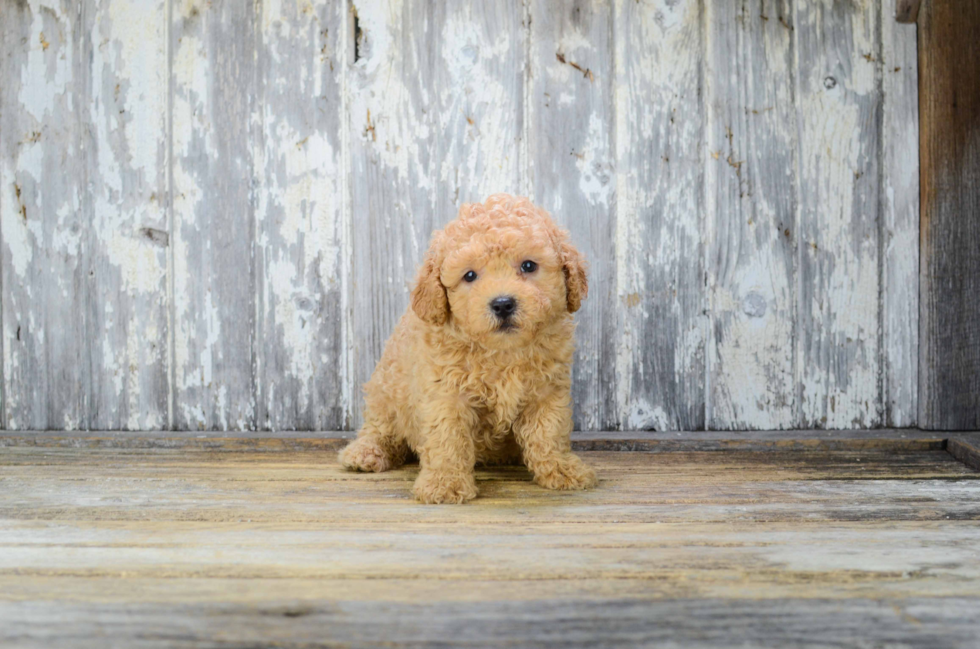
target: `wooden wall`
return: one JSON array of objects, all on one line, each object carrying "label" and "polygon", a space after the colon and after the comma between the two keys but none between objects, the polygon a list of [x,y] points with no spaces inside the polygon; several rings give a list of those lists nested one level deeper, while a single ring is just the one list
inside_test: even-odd
[{"label": "wooden wall", "polygon": [[407,301],[408,287],[432,229],[452,219],[459,205],[501,190],[529,195],[563,222],[592,263],[592,292],[580,314],[575,379],[576,422],[581,429],[725,429],[905,426],[916,424],[918,381],[918,153],[915,26],[895,23],[895,0],[508,0],[452,2],[413,0],[0,0],[0,257],[2,261],[2,426],[12,429],[348,429],[359,422],[360,391]]},{"label": "wooden wall", "polygon": [[919,17],[923,35],[920,51],[922,126],[921,155],[922,164],[921,267],[921,361],[919,422],[923,428],[980,430],[980,80],[980,4],[972,0],[925,1]]}]

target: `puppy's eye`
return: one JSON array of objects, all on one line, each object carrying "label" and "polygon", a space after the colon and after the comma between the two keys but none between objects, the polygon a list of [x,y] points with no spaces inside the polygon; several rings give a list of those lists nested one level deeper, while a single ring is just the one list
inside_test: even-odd
[{"label": "puppy's eye", "polygon": [[534,261],[528,260],[524,260],[521,265],[521,271],[525,273],[532,273],[537,269],[538,265]]},{"label": "puppy's eye", "polygon": [[477,275],[475,271],[470,270],[463,275],[463,280],[469,283],[473,282],[477,279]]}]

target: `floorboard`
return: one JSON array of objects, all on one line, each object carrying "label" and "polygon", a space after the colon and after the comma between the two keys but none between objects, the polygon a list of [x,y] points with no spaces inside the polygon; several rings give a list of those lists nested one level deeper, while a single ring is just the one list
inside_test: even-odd
[{"label": "floorboard", "polygon": [[923,435],[891,444],[773,444],[760,451],[738,448],[642,453],[588,451],[582,456],[597,468],[601,487],[591,492],[557,493],[538,489],[522,467],[479,469],[480,498],[465,506],[422,506],[409,497],[417,465],[373,475],[346,473],[335,462],[337,439],[203,438],[157,438],[157,445],[66,444],[66,436],[5,436],[0,447],[0,647],[97,647],[568,646],[975,647],[980,633],[980,474]]}]

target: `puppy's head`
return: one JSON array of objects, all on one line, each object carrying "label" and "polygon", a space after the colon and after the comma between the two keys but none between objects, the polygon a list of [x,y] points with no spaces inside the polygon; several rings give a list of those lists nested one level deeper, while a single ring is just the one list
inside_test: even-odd
[{"label": "puppy's head", "polygon": [[567,232],[560,230],[547,213],[531,204],[528,199],[499,194],[489,197],[485,204],[463,204],[457,219],[435,233],[412,292],[412,308],[421,319],[431,324],[441,326],[451,323],[472,339],[488,347],[505,348],[527,344],[543,326],[578,310],[588,291],[585,260],[569,241]]}]

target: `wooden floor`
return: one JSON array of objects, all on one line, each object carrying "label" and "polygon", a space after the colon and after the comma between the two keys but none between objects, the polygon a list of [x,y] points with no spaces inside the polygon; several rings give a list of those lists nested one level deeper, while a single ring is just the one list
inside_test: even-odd
[{"label": "wooden floor", "polygon": [[11,437],[0,439],[0,647],[260,647],[383,646],[980,647],[980,476],[931,439],[745,450],[645,452],[584,452],[602,479],[598,491],[556,494],[536,487],[522,468],[479,471],[480,499],[466,506],[421,506],[408,495],[417,466],[379,475],[346,474],[334,461],[338,440],[235,439],[231,440],[158,439],[129,446],[117,442]]}]

